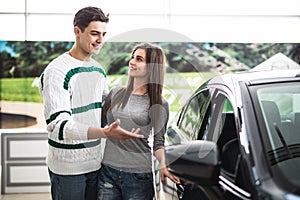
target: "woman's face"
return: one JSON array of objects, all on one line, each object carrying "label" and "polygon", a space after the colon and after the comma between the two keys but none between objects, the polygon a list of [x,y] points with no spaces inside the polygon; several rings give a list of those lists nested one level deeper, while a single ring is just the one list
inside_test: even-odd
[{"label": "woman's face", "polygon": [[147,74],[146,56],[146,51],[143,49],[137,49],[133,54],[129,62],[129,76],[137,78],[140,77],[145,77]]}]

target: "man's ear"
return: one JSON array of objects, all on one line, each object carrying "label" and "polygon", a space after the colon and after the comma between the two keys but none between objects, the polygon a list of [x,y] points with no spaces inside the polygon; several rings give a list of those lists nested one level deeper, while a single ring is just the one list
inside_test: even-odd
[{"label": "man's ear", "polygon": [[76,36],[79,36],[79,34],[81,31],[79,27],[77,26],[74,27],[74,32]]}]

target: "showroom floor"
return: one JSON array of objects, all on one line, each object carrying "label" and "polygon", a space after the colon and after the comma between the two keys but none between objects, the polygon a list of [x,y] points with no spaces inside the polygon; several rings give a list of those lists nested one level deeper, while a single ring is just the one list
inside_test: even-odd
[{"label": "showroom floor", "polygon": [[[39,194],[13,194],[1,195],[0,200],[51,200],[51,197],[49,193],[41,193]],[[158,199],[160,200],[177,200],[178,198],[173,196],[165,195],[165,197],[163,198]]]},{"label": "showroom floor", "polygon": [[37,194],[11,194],[1,195],[0,200],[51,200],[51,197],[49,193],[39,193]]},{"label": "showroom floor", "polygon": [[[11,194],[1,195],[0,200],[51,200],[51,198],[50,193],[36,193],[34,194]],[[165,194],[164,196],[163,194],[159,200],[178,200],[178,198],[172,195]]]}]

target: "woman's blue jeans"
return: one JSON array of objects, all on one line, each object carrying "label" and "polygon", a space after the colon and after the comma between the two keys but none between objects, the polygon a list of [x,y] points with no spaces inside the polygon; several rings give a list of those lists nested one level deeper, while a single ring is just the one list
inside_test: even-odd
[{"label": "woman's blue jeans", "polygon": [[51,183],[51,190],[52,200],[96,200],[97,198],[97,189],[99,170],[92,172],[84,174],[78,175],[59,175],[54,173],[49,170],[50,179]]},{"label": "woman's blue jeans", "polygon": [[107,166],[102,165],[99,175],[99,181],[98,188],[99,192],[98,199],[101,200],[153,200],[154,194],[153,177],[151,172],[147,173],[137,173],[125,172],[121,170],[117,170]]}]

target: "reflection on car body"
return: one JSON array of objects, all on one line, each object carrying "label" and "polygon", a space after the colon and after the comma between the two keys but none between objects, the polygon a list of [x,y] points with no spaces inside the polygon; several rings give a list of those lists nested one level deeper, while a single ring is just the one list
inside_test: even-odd
[{"label": "reflection on car body", "polygon": [[200,190],[206,199],[300,199],[300,70],[279,70],[277,71],[245,72],[241,73],[221,75],[211,79],[201,86],[197,90],[177,114],[168,127],[166,139],[168,144],[166,148],[166,154],[169,170],[184,181],[191,183]]}]

